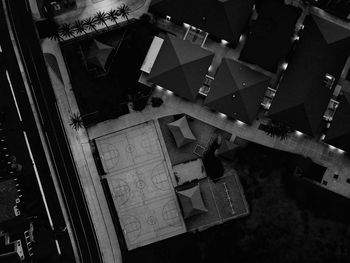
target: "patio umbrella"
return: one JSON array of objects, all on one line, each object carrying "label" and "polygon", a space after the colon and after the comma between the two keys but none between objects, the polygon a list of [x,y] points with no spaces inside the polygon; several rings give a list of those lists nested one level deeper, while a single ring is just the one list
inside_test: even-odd
[{"label": "patio umbrella", "polygon": [[176,144],[178,148],[196,140],[196,139],[188,125],[188,123],[186,117],[184,116],[178,120],[168,124],[168,126],[175,140]]},{"label": "patio umbrella", "polygon": [[255,118],[268,86],[270,78],[261,73],[251,69],[233,60],[224,58],[218,70],[214,80],[212,82],[210,91],[205,101],[205,105],[236,119],[238,119],[248,124],[252,123]]},{"label": "patio umbrella", "polygon": [[114,48],[113,47],[100,42],[95,39],[94,39],[88,50],[86,58],[88,62],[100,68],[105,69],[107,61]]},{"label": "patio umbrella", "polygon": [[149,81],[173,92],[178,95],[189,100],[194,101],[203,82],[214,55],[213,53],[202,48],[187,41],[168,35],[165,38],[151,71],[148,79]]},{"label": "patio umbrella", "polygon": [[203,213],[208,211],[205,206],[203,202],[199,186],[198,185],[196,186],[186,190],[178,191],[177,193],[181,203],[184,216],[184,218],[187,218],[197,214]]}]

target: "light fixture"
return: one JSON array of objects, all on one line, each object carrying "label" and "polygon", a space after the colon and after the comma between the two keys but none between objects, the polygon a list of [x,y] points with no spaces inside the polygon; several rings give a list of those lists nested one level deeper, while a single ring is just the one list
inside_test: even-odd
[{"label": "light fixture", "polygon": [[245,38],[246,37],[242,34],[239,39],[239,43],[242,43],[244,40]]},{"label": "light fixture", "polygon": [[296,130],[295,133],[298,137],[302,136],[304,134],[301,132]]},{"label": "light fixture", "polygon": [[185,28],[189,28],[191,26],[189,24],[185,23],[183,23],[183,25]]},{"label": "light fixture", "polygon": [[287,69],[288,65],[288,63],[287,62],[283,62],[281,66],[282,69],[285,70]]},{"label": "light fixture", "polygon": [[344,150],[337,148],[337,152],[340,154],[344,154]]},{"label": "light fixture", "polygon": [[227,43],[229,42],[223,39],[221,40],[221,44],[225,45],[229,44]]},{"label": "light fixture", "polygon": [[161,86],[157,85],[156,84],[156,88],[158,91],[162,91],[163,89]]},{"label": "light fixture", "polygon": [[167,15],[166,18],[166,20],[170,21],[171,19],[171,17]]},{"label": "light fixture", "polygon": [[219,116],[222,118],[226,118],[228,116],[226,114],[219,112]]},{"label": "light fixture", "polygon": [[245,123],[239,120],[236,120],[236,121],[239,126],[243,126]]},{"label": "light fixture", "polygon": [[329,145],[327,146],[331,149],[329,150],[335,150],[337,148],[331,145]]},{"label": "light fixture", "polygon": [[166,94],[171,95],[173,94],[173,92],[169,90],[166,90]]}]

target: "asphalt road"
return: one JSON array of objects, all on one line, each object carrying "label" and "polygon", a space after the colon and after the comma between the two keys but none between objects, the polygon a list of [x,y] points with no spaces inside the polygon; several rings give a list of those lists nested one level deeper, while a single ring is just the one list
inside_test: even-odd
[{"label": "asphalt road", "polygon": [[[10,16],[11,22],[15,29],[15,38],[25,63],[24,67],[30,82],[30,87],[35,100],[36,107],[41,117],[41,121],[51,152],[59,182],[75,237],[81,261],[95,263],[102,262],[102,260],[95,233],[74,162],[56,105],[56,101],[39,42],[32,19],[31,13],[27,10],[26,0],[5,0]],[[48,166],[35,121],[21,76],[9,34],[5,23],[2,3],[0,0],[0,31],[1,35],[0,42],[5,57],[7,69],[11,78],[13,88],[23,120],[19,121],[18,116],[13,115],[10,119],[17,118],[18,131],[22,129],[26,131],[28,138],[48,202],[49,209],[53,215],[53,222],[55,227],[64,225],[64,221],[50,174]],[[72,250],[67,234],[59,239],[63,255],[72,255]],[[8,100],[9,107],[15,112],[15,106],[13,101]],[[9,88],[5,86],[7,95],[11,96]]]}]

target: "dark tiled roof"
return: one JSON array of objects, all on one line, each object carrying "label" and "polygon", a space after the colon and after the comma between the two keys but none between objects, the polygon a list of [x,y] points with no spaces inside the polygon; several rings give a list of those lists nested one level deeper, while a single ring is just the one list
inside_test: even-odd
[{"label": "dark tiled roof", "polygon": [[325,139],[325,142],[336,147],[344,150],[350,153],[350,91],[344,91],[342,96],[339,102],[339,105],[337,109],[329,130],[327,131],[327,135]]},{"label": "dark tiled roof", "polygon": [[195,99],[203,82],[214,55],[213,53],[203,49],[196,45],[194,45],[188,41],[182,40],[167,34],[157,57],[148,79],[149,81],[169,90],[182,97],[191,100]]},{"label": "dark tiled roof", "polygon": [[277,70],[278,63],[282,61],[286,57],[292,46],[291,38],[292,38],[297,20],[301,14],[301,10],[295,7],[274,1],[264,1],[259,13],[258,19],[253,23],[250,30],[243,50],[240,55],[240,60],[253,64],[256,64],[269,71],[274,72]]},{"label": "dark tiled roof", "polygon": [[214,80],[212,82],[210,91],[205,101],[205,105],[218,111],[226,114],[231,117],[238,119],[246,123],[250,124],[255,118],[267,88],[270,78],[247,67],[233,60],[227,59],[223,59]]},{"label": "dark tiled roof", "polygon": [[153,0],[150,6],[150,11],[157,14],[168,15],[180,22],[184,22],[203,30],[215,36],[228,41],[233,45],[237,44],[240,36],[251,15],[252,9],[254,2],[253,0]]},{"label": "dark tiled roof", "polygon": [[340,26],[313,15],[307,17],[304,23],[305,27],[301,35],[300,40],[287,69],[281,81],[277,92],[269,112],[270,117],[275,120],[284,122],[293,128],[310,135],[315,135],[320,133],[323,115],[326,109],[333,91],[324,87],[323,82],[326,73],[333,75],[337,81],[339,78],[347,59],[350,54],[350,31]]}]

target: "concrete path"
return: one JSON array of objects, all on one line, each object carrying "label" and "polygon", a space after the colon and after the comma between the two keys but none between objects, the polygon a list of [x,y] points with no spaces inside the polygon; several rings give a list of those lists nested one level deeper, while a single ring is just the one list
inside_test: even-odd
[{"label": "concrete path", "polygon": [[[350,160],[344,156],[342,152],[332,148],[305,135],[294,134],[285,141],[270,137],[264,132],[258,129],[259,123],[266,123],[266,119],[262,118],[256,121],[250,126],[244,124],[238,121],[235,121],[225,117],[221,114],[212,112],[207,108],[202,105],[203,99],[198,99],[197,103],[186,101],[164,90],[156,90],[152,96],[162,97],[164,101],[163,105],[158,108],[153,108],[149,105],[141,112],[131,112],[130,114],[119,117],[118,119],[106,121],[89,128],[88,131],[90,139],[94,139],[119,130],[151,120],[155,120],[168,115],[184,113],[233,134],[232,140],[237,136],[244,138],[269,147],[304,155],[312,158],[315,162],[325,166],[328,168],[324,176],[323,180],[327,181],[327,185],[319,184],[321,186],[350,198],[350,184],[345,181],[350,177]],[[339,174],[339,179],[333,179],[333,174]]]}]

